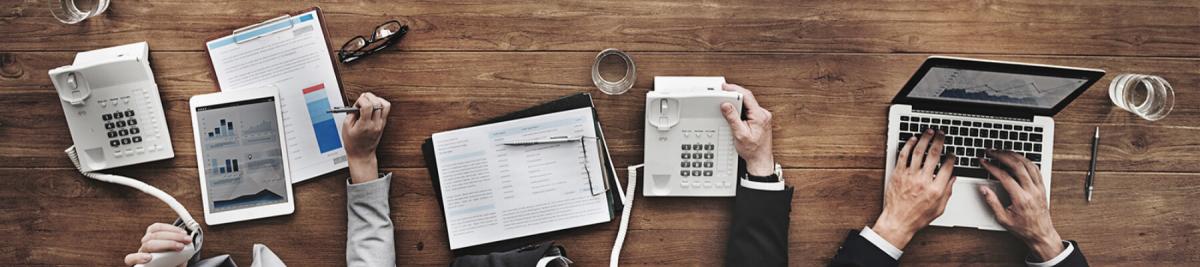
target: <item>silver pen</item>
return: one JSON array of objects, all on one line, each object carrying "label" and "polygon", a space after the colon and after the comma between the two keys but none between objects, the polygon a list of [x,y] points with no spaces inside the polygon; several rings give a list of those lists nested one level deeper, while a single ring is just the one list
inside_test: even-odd
[{"label": "silver pen", "polygon": [[521,146],[526,145],[532,145],[545,144],[556,143],[571,142],[581,140],[584,136],[555,136],[547,138],[539,139],[525,140],[511,141],[503,143],[505,145]]},{"label": "silver pen", "polygon": [[[360,108],[356,106],[348,106],[344,107],[333,107],[328,110],[327,113],[358,113],[360,112]],[[382,106],[377,105],[372,107],[372,111],[381,110]]]}]

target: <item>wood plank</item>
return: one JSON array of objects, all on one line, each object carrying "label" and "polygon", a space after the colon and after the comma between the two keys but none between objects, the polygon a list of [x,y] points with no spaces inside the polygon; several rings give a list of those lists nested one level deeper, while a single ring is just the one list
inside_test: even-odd
[{"label": "wood plank", "polygon": [[[67,169],[22,170],[4,168],[0,183],[0,203],[19,203],[32,209],[0,209],[0,218],[18,224],[0,238],[0,244],[29,244],[28,250],[0,254],[0,261],[21,265],[117,263],[126,252],[134,250],[145,226],[154,221],[170,221],[174,214],[155,199],[131,190],[85,179]],[[1095,202],[1088,204],[1081,199],[1083,172],[1055,172],[1051,205],[1056,227],[1063,237],[1079,241],[1092,264],[1200,265],[1200,243],[1190,241],[1198,234],[1200,210],[1189,208],[1200,200],[1199,174],[1099,172]],[[344,260],[345,202],[343,181],[338,173],[296,186],[298,205],[294,215],[206,228],[206,256],[230,252],[239,262],[249,262],[252,243],[266,243],[286,261],[322,265],[338,265]],[[784,173],[788,183],[796,187],[789,234],[791,265],[821,266],[829,260],[848,231],[870,224],[881,210],[882,170],[789,169]],[[711,265],[722,261],[729,216],[729,199],[698,198],[684,199],[638,197],[622,262],[632,265]],[[425,170],[406,168],[396,169],[391,191],[392,218],[396,224],[397,256],[406,265],[444,265],[450,260],[440,214]],[[1024,245],[1006,233],[962,229],[932,228],[922,231],[905,251],[904,263],[920,265],[956,264],[1018,266],[1025,251]],[[611,223],[559,233],[546,237],[566,244],[573,258],[585,265],[605,264],[617,225]],[[175,196],[202,221],[194,168],[140,168],[129,172]],[[85,243],[74,237],[87,237]],[[20,215],[31,212],[37,216]]]},{"label": "wood plank", "polygon": [[447,3],[439,1],[371,2],[347,1],[310,1],[282,5],[269,1],[122,1],[114,3],[105,14],[77,25],[64,25],[52,18],[42,1],[7,1],[0,4],[0,46],[0,51],[78,51],[150,39],[153,49],[201,51],[204,37],[216,35],[288,12],[315,5],[325,9],[334,46],[354,36],[366,34],[384,20],[397,19],[413,28],[402,47],[407,50],[468,51],[491,50],[520,51],[594,51],[611,46],[633,51],[748,51],[914,53],[1049,54],[1064,55],[1200,56],[1199,4],[1192,1],[1045,1],[1023,0],[989,1],[821,1],[817,2],[724,0],[699,2],[672,0],[644,1],[564,1],[551,4],[531,0],[498,2],[476,0]]},{"label": "wood plank", "polygon": [[[593,89],[588,74],[592,53],[390,53],[341,69],[348,97],[370,90],[396,103],[387,135],[380,147],[383,167],[424,167],[419,146],[431,133],[475,124],[484,120],[576,92],[594,93],[618,166],[641,162],[643,98],[655,75],[726,75],[730,81],[750,87],[775,115],[776,156],[784,166],[808,168],[880,168],[884,161],[882,146],[887,108],[891,99],[926,55],[820,54],[732,54],[634,53],[640,71],[635,90],[620,96],[603,95]],[[1103,128],[1099,169],[1117,171],[1200,171],[1200,158],[1193,156],[1200,145],[1200,97],[1192,88],[1200,87],[1200,61],[1189,59],[1148,59],[1113,57],[1037,57],[1007,56],[990,58],[1102,68],[1115,72],[1157,73],[1172,81],[1177,89],[1175,111],[1164,120],[1150,123],[1110,105],[1105,88],[1110,78],[1105,78],[1057,116],[1055,170],[1087,170],[1091,131],[1095,125]],[[46,107],[26,110],[0,117],[0,167],[70,167],[61,151],[72,143],[45,70],[70,61],[71,53],[60,52],[12,54],[1,68],[17,74],[0,80],[0,107]],[[192,52],[152,53],[152,63],[160,85],[177,158],[151,164],[155,167],[194,167],[195,162],[187,103],[190,96],[214,91],[215,83],[208,76],[206,55]]]}]

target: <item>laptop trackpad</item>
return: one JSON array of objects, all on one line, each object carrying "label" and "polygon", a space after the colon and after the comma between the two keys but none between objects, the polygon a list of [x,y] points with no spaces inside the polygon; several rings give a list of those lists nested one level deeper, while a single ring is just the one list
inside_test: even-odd
[{"label": "laptop trackpad", "polygon": [[979,190],[979,186],[990,186],[1001,198],[1001,202],[1006,204],[1010,202],[1007,194],[997,181],[976,178],[958,177],[954,185],[953,192],[943,215],[934,220],[930,225],[950,227],[968,227],[989,230],[1001,231],[1005,229],[995,221],[995,217]]}]

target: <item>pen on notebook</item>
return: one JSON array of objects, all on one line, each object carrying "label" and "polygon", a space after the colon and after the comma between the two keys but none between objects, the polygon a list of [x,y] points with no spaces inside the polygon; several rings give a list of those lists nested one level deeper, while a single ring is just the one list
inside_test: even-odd
[{"label": "pen on notebook", "polygon": [[1099,131],[1099,127],[1095,127],[1095,133],[1092,140],[1091,155],[1090,166],[1085,181],[1085,194],[1087,202],[1091,202],[1093,193],[1093,185],[1095,177],[1096,166],[1097,160],[1097,154],[1099,139],[1100,138]]},{"label": "pen on notebook", "polygon": [[522,140],[505,142],[504,145],[531,145],[544,144],[555,143],[570,142],[579,140],[583,138],[582,136],[552,136],[554,137],[543,138],[545,139]]},{"label": "pen on notebook", "polygon": [[[354,106],[351,106],[347,107],[333,107],[328,110],[327,113],[356,113],[361,112],[359,108]],[[383,108],[380,106],[376,106],[372,108],[374,109],[372,110],[380,110]]]}]

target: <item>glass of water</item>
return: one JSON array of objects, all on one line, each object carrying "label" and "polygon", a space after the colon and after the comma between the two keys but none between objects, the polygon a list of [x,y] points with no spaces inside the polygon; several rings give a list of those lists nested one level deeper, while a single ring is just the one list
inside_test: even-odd
[{"label": "glass of water", "polygon": [[1174,94],[1172,86],[1162,77],[1152,75],[1136,74],[1120,74],[1114,78],[1109,88],[1109,94],[1110,98],[1116,106],[1133,113],[1149,121],[1156,121],[1162,119],[1172,111],[1174,103]]},{"label": "glass of water", "polygon": [[60,21],[69,24],[74,24],[82,21],[86,19],[103,13],[108,7],[110,0],[45,0],[48,4],[52,14]]}]

